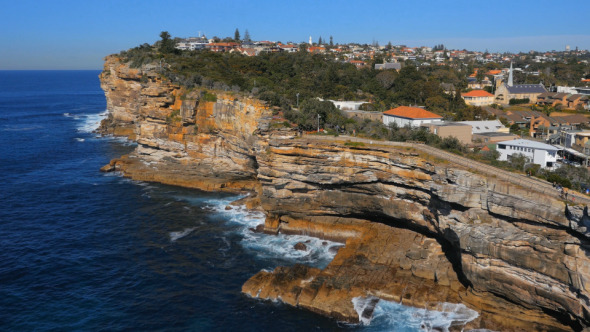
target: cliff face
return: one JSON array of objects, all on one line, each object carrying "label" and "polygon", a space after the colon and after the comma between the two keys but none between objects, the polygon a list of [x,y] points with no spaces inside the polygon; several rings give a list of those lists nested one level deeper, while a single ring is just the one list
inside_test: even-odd
[{"label": "cliff face", "polygon": [[243,292],[254,297],[276,299],[346,321],[357,322],[359,318],[351,300],[356,297],[380,298],[420,307],[436,308],[442,302],[463,303],[481,314],[467,326],[507,330],[542,330],[579,328],[589,325],[590,262],[588,258],[587,213],[581,206],[567,206],[563,202],[500,180],[457,168],[406,147],[371,146],[355,147],[336,141],[326,143],[291,137],[290,133],[269,131],[270,110],[259,101],[216,92],[216,101],[202,91],[186,91],[163,80],[153,71],[131,70],[113,57],[108,57],[100,79],[106,94],[110,115],[103,123],[100,131],[136,139],[139,147],[129,156],[112,161],[105,170],[118,170],[136,179],[175,184],[209,190],[256,190],[261,207],[267,212],[265,232],[302,233],[340,241],[346,244],[324,271],[304,266],[281,267],[272,272],[262,271],[243,284]]},{"label": "cliff face", "polygon": [[[279,269],[271,273],[262,271],[243,286],[243,290],[253,296],[275,298],[343,319],[358,319],[350,298],[370,295],[415,306],[434,306],[439,302],[464,303],[480,312],[480,317],[472,325],[504,330],[514,328],[531,329],[562,328],[562,323],[585,325],[588,320],[589,260],[586,251],[588,244],[584,225],[588,219],[581,207],[568,207],[562,202],[508,183],[443,164],[435,165],[409,149],[382,147],[352,148],[336,143],[322,143],[299,140],[271,139],[265,148],[267,152],[258,154],[258,176],[263,186],[262,205],[269,215],[265,226],[267,231],[296,232],[346,241],[346,245],[324,271],[296,267]],[[561,318],[560,323],[543,313]]]},{"label": "cliff face", "polygon": [[116,56],[108,56],[100,76],[101,84],[107,98],[108,118],[103,121],[99,129],[101,133],[127,137],[138,142],[138,147],[133,154],[111,162],[104,170],[120,170],[126,176],[139,180],[153,181],[208,190],[258,190],[258,182],[256,178],[256,160],[253,148],[258,137],[256,131],[267,128],[271,116],[269,108],[257,100],[235,96],[226,92],[199,90],[188,91],[161,78],[155,68],[145,68],[133,69],[121,63]]}]

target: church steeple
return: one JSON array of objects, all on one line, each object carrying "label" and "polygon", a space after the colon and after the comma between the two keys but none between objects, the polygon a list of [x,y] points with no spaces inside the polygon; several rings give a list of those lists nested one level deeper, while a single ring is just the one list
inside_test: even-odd
[{"label": "church steeple", "polygon": [[512,62],[510,63],[510,67],[508,81],[507,85],[511,87],[512,85],[513,87],[513,71]]},{"label": "church steeple", "polygon": [[310,34],[309,41],[309,45],[310,45],[314,44],[312,42],[312,38]]}]

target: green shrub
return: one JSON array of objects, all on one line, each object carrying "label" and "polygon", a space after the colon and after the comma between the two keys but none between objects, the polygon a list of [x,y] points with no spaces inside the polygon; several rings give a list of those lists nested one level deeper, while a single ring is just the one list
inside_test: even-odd
[{"label": "green shrub", "polygon": [[572,186],[571,181],[568,179],[557,174],[553,173],[549,173],[546,178],[548,182],[553,183],[555,183],[567,188],[571,188]]},{"label": "green shrub", "polygon": [[178,110],[174,110],[167,116],[166,121],[166,122],[170,124],[170,123],[181,120],[180,119],[180,111]]},{"label": "green shrub", "polygon": [[215,102],[217,101],[217,97],[216,94],[206,91],[202,94],[202,98],[204,101]]},{"label": "green shrub", "polygon": [[529,98],[517,99],[513,98],[509,100],[509,105],[510,105],[526,104],[530,102],[530,100]]}]

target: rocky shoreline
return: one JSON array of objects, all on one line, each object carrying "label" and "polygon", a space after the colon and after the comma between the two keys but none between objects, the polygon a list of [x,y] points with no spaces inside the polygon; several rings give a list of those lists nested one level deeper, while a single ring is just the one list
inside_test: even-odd
[{"label": "rocky shoreline", "polygon": [[590,261],[586,249],[590,243],[586,230],[589,218],[583,206],[570,206],[552,197],[532,192],[507,182],[425,159],[410,149],[379,146],[350,146],[337,142],[310,142],[290,131],[273,126],[273,111],[263,103],[247,96],[215,91],[215,100],[204,98],[204,90],[188,91],[165,80],[154,71],[130,68],[115,56],[108,56],[100,79],[107,98],[108,117],[102,123],[98,132],[131,138],[139,143],[137,149],[129,155],[113,160],[102,171],[116,170],[133,179],[158,182],[212,191],[252,192],[246,206],[264,210],[267,216],[263,231],[268,233],[305,234],[346,243],[324,270],[299,265],[279,268],[271,272],[261,271],[243,285],[242,291],[250,296],[263,299],[280,299],[284,302],[344,321],[357,323],[360,318],[353,302],[355,298],[383,299],[421,308],[437,308],[441,302],[462,303],[480,315],[463,327],[469,329],[485,328],[495,330],[580,330],[590,325],[589,300]]}]

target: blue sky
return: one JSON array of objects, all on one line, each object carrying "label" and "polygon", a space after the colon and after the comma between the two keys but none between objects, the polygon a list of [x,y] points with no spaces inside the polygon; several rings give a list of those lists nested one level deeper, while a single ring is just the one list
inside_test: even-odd
[{"label": "blue sky", "polygon": [[411,46],[431,46],[442,43],[449,48],[496,51],[563,50],[567,44],[573,48],[590,49],[590,26],[586,18],[590,10],[590,0],[563,1],[527,0],[470,1],[456,0],[383,1],[314,0],[284,1],[173,0],[165,1],[139,0],[76,0],[0,0],[3,15],[0,20],[0,69],[101,69],[103,56],[146,43],[152,43],[159,39],[159,33],[165,30],[175,37],[196,36],[200,31],[210,37],[232,36],[237,27],[243,35],[246,28],[254,40],[295,41],[307,41],[310,34],[316,42],[319,36],[327,40],[331,34],[337,43],[353,42],[370,43],[375,40],[382,44],[389,42]]}]

